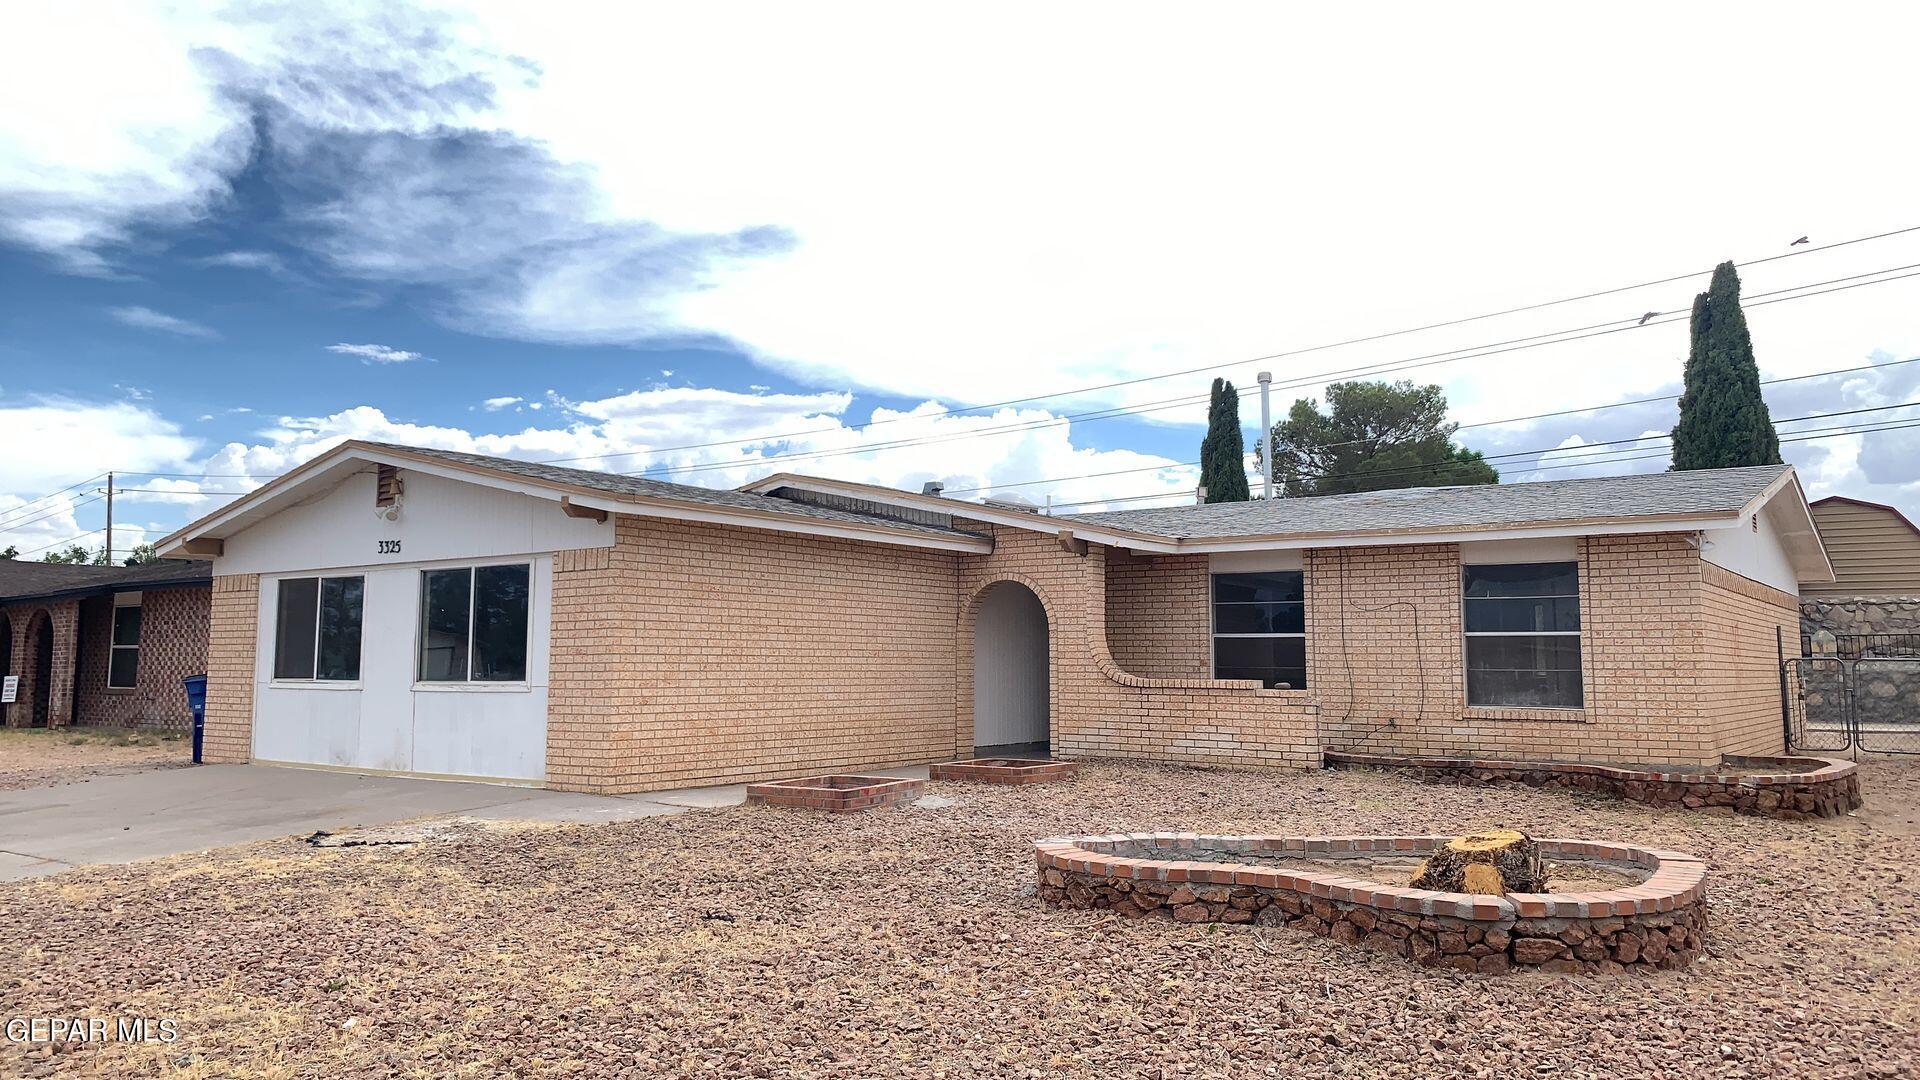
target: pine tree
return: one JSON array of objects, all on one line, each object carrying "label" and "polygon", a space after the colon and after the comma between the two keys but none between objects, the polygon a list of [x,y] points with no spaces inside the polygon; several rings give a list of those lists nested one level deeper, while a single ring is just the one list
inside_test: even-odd
[{"label": "pine tree", "polygon": [[1740,281],[1732,261],[1717,266],[1708,291],[1695,297],[1691,320],[1691,347],[1685,370],[1685,387],[1680,403],[1680,420],[1672,432],[1672,470],[1683,470],[1781,464],[1779,444],[1762,391],[1748,327],[1739,302]]},{"label": "pine tree", "polygon": [[1238,394],[1232,383],[1217,377],[1212,384],[1208,431],[1201,445],[1201,484],[1205,488],[1207,503],[1245,501],[1251,498],[1246,475],[1244,439],[1238,411]]}]

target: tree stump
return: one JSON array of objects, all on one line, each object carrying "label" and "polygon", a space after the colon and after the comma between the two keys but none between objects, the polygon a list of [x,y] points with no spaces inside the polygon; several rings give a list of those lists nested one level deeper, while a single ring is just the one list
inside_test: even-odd
[{"label": "tree stump", "polygon": [[1545,892],[1547,888],[1547,873],[1534,840],[1518,830],[1493,830],[1455,838],[1437,850],[1418,867],[1409,884],[1414,888],[1448,892],[1499,895],[1510,892],[1530,893]]}]

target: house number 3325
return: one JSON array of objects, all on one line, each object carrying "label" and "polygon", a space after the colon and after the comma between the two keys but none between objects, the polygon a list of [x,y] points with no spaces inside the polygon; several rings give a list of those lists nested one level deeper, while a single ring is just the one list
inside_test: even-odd
[{"label": "house number 3325", "polygon": [[382,554],[396,554],[401,552],[402,548],[402,541],[396,539],[392,540],[377,540],[377,553]]}]

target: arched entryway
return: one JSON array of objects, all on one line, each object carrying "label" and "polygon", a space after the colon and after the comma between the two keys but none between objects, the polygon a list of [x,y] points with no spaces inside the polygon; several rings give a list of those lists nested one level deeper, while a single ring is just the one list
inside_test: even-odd
[{"label": "arched entryway", "polygon": [[1049,627],[1045,608],[1033,591],[1017,581],[1000,581],[988,587],[980,599],[974,629],[974,742],[978,748],[1000,748],[1000,752],[1027,752],[1044,751],[1048,744],[1050,715]]},{"label": "arched entryway", "polygon": [[30,679],[31,687],[30,710],[27,717],[27,725],[33,727],[48,727],[51,713],[52,667],[54,648],[54,630],[51,617],[42,612],[31,624],[26,642],[31,653],[31,666]]}]

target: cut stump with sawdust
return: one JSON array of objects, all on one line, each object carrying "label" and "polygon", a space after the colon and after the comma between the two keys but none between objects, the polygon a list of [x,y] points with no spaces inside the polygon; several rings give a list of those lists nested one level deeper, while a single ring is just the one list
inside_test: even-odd
[{"label": "cut stump with sawdust", "polygon": [[1455,838],[1439,848],[1420,865],[1409,883],[1414,888],[1438,891],[1493,895],[1509,893],[1538,893],[1547,891],[1547,873],[1535,842],[1522,831],[1503,829],[1481,832]]}]

